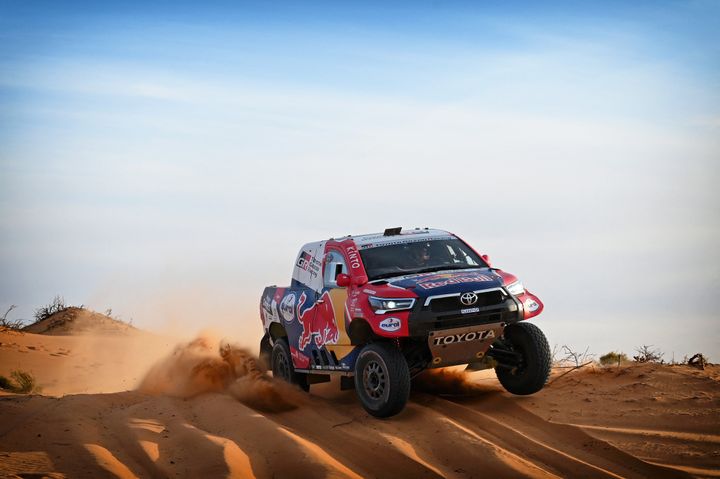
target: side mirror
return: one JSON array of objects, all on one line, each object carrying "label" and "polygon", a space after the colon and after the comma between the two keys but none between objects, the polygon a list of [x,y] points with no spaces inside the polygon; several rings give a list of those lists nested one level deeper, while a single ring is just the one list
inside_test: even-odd
[{"label": "side mirror", "polygon": [[350,285],[351,283],[351,279],[349,275],[342,273],[336,277],[336,283],[338,287],[346,287]]},{"label": "side mirror", "polygon": [[355,276],[353,279],[353,283],[357,286],[361,286],[367,283],[368,281],[368,277],[364,275],[358,275],[360,276]]},{"label": "side mirror", "polygon": [[481,256],[482,260],[486,262],[488,266],[492,267],[491,262],[489,256],[485,254],[484,254],[482,255]]}]

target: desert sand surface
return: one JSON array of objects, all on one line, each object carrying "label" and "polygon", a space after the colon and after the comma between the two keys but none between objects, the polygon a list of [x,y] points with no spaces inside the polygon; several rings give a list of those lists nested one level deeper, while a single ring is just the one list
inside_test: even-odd
[{"label": "desert sand surface", "polygon": [[352,391],[340,391],[336,382],[312,386],[310,395],[267,378],[248,353],[230,346],[219,350],[217,341],[205,337],[174,349],[174,341],[135,331],[124,334],[48,335],[0,330],[0,376],[19,368],[34,373],[43,393],[30,395],[0,394],[0,477],[435,477],[626,477],[631,478],[720,477],[720,368],[637,364],[609,368],[587,367],[559,377],[557,370],[544,390],[530,397],[514,397],[502,389],[490,370],[465,374],[460,368],[427,374],[415,382],[408,407],[398,416],[381,421],[364,412]]}]

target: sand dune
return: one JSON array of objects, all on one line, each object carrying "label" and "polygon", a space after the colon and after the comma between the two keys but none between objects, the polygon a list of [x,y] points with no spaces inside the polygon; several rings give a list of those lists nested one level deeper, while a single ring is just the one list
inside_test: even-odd
[{"label": "sand dune", "polygon": [[[491,372],[462,373],[455,370],[427,376],[418,381],[406,410],[390,420],[378,420],[365,414],[351,391],[340,392],[336,382],[313,386],[310,396],[292,391],[292,409],[269,413],[266,404],[278,386],[237,356],[223,367],[222,356],[209,345],[165,349],[140,391],[129,390],[144,379],[131,361],[125,361],[126,377],[82,385],[82,371],[75,372],[65,384],[55,380],[54,372],[79,362],[80,346],[67,343],[68,338],[0,332],[0,374],[6,374],[22,356],[21,365],[32,365],[46,393],[60,395],[86,389],[88,393],[61,396],[0,396],[0,476],[44,474],[54,477],[591,477],[720,477],[720,390],[717,367],[702,371],[686,367],[639,365],[620,368],[579,370],[564,376],[533,397],[514,397],[502,390]],[[148,387],[173,377],[207,373],[196,364],[210,364],[218,381],[175,391]],[[183,354],[187,367],[169,371],[168,359]],[[88,373],[93,374],[110,367],[102,357]],[[247,382],[241,394],[232,391],[238,377]],[[66,355],[52,356],[61,349],[71,351]],[[137,339],[126,338],[127,349]]]}]

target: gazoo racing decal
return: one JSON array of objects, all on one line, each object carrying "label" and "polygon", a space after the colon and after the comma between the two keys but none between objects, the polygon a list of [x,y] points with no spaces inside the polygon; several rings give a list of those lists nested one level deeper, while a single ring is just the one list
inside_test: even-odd
[{"label": "gazoo racing decal", "polygon": [[281,317],[287,322],[291,322],[295,316],[295,309],[296,297],[295,293],[290,293],[282,299],[279,308]]},{"label": "gazoo racing decal", "polygon": [[303,250],[300,255],[297,262],[296,266],[301,269],[309,272],[313,278],[317,277],[320,271],[321,267],[321,262],[314,257],[310,253]]},{"label": "gazoo racing decal", "polygon": [[401,320],[397,318],[392,317],[388,318],[379,323],[380,329],[390,332],[398,331],[401,327]]},{"label": "gazoo racing decal", "polygon": [[453,334],[444,336],[440,336],[433,338],[433,345],[439,346],[465,342],[480,341],[487,339],[494,338],[496,333],[492,330],[487,330],[485,331],[470,331],[472,332]]},{"label": "gazoo racing decal", "polygon": [[438,288],[452,284],[457,284],[477,282],[482,282],[495,281],[496,278],[494,278],[488,275],[479,273],[473,273],[461,276],[457,276],[457,272],[453,274],[446,274],[434,276],[420,281],[417,286],[427,290],[430,289]]}]

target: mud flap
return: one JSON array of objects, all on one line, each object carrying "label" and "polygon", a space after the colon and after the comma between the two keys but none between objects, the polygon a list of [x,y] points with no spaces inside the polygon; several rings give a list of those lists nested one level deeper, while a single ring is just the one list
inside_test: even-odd
[{"label": "mud flap", "polygon": [[433,331],[429,333],[428,344],[432,358],[429,368],[436,368],[462,364],[475,363],[482,361],[487,351],[496,339],[501,336],[506,325],[505,323],[492,323],[489,324]]}]

